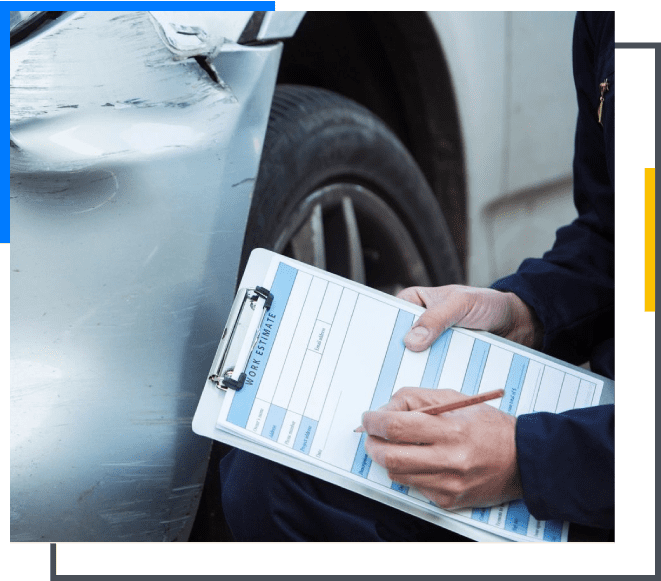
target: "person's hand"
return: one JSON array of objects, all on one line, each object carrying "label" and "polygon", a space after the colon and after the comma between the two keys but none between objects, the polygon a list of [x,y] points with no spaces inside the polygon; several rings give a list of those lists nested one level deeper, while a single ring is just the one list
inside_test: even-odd
[{"label": "person's hand", "polygon": [[401,291],[397,297],[427,308],[404,339],[406,347],[413,351],[422,351],[429,347],[439,335],[452,325],[473,329],[485,330],[530,347],[540,348],[543,334],[541,326],[534,312],[516,294],[492,289],[453,285],[438,287],[410,287]]},{"label": "person's hand", "polygon": [[522,489],[517,464],[515,440],[516,418],[484,403],[433,416],[412,411],[430,405],[450,403],[468,397],[454,391],[445,389],[401,388],[387,405],[376,411],[368,411],[363,414],[362,426],[368,435],[365,442],[366,451],[373,461],[387,469],[389,478],[401,484],[414,487],[438,506],[448,509],[491,506],[522,497]]}]

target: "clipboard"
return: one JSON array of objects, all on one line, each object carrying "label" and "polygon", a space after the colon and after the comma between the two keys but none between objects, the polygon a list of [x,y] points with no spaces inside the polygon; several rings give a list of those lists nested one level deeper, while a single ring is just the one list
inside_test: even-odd
[{"label": "clipboard", "polygon": [[[263,457],[366,496],[473,539],[484,541],[505,541],[517,539],[484,529],[457,518],[436,507],[431,508],[420,503],[412,503],[409,498],[382,491],[358,479],[348,477],[280,447],[268,446],[238,432],[225,429],[218,421],[225,399],[243,390],[249,370],[248,363],[263,321],[267,317],[277,296],[275,287],[271,287],[266,275],[273,276],[275,264],[284,265],[321,279],[361,293],[373,300],[380,301],[420,314],[424,309],[380,292],[263,249],[257,249],[252,252],[244,272],[215,356],[208,374],[192,425],[194,432]],[[562,363],[567,368],[574,368],[585,377],[593,376],[603,382],[599,403],[611,403],[614,398],[614,383],[586,370]],[[503,339],[490,336],[488,340],[508,345],[519,352],[545,358],[542,354]],[[490,334],[479,331],[459,330],[464,335],[479,338]]]},{"label": "clipboard", "polygon": [[[260,318],[265,311],[266,299],[255,290],[259,287],[270,294],[270,289],[261,286],[275,253],[262,249],[254,249],[251,254],[229,314],[227,323],[221,334],[221,339],[208,374],[192,423],[192,429],[197,434],[258,455],[374,499],[468,537],[483,541],[501,541],[509,539],[476,528],[450,518],[437,516],[417,507],[411,507],[409,503],[395,499],[354,481],[342,477],[331,470],[327,470],[272,448],[267,448],[238,434],[219,429],[216,422],[228,389],[234,389],[224,376],[232,369],[229,379],[238,379],[241,374],[236,372],[236,362],[241,346],[246,341],[250,316],[256,309]],[[335,278],[345,284],[346,279],[324,272],[325,277]],[[224,378],[227,385],[222,385]]]}]

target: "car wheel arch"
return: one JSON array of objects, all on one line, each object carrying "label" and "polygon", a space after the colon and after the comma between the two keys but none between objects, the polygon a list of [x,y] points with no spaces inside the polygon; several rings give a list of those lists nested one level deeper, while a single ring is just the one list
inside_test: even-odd
[{"label": "car wheel arch", "polygon": [[423,172],[446,218],[464,270],[467,252],[467,189],[465,175],[464,147],[457,104],[450,71],[441,42],[431,21],[425,12],[397,13],[322,13],[308,12],[301,21],[293,37],[285,40],[278,78],[279,84],[303,84],[327,89],[352,99],[369,109],[383,120],[407,147]]}]

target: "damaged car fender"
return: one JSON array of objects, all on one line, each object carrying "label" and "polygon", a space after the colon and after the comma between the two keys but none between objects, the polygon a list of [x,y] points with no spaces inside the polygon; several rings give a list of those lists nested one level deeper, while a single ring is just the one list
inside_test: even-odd
[{"label": "damaged car fender", "polygon": [[[197,399],[233,297],[251,195],[258,168],[281,51],[279,42],[250,47],[234,42],[250,18],[239,21],[233,33],[182,24],[166,39],[157,17],[143,12],[79,12],[66,14],[11,48],[11,395],[11,539],[19,541],[185,541],[194,518],[206,472],[210,443],[192,433],[190,426]],[[214,79],[195,56],[208,58],[219,78]],[[201,45],[185,49],[184,41]]]}]

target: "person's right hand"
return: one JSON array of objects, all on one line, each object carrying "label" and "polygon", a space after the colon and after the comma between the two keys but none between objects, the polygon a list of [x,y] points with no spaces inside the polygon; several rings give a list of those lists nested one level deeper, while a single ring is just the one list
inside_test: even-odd
[{"label": "person's right hand", "polygon": [[516,295],[510,292],[503,292],[492,289],[471,287],[458,285],[449,285],[438,287],[410,287],[401,291],[397,297],[427,308],[416,322],[403,340],[407,348],[417,352],[422,351],[429,347],[440,334],[453,325],[461,327],[488,331],[524,345],[535,348],[541,347],[543,331],[534,311]]}]

